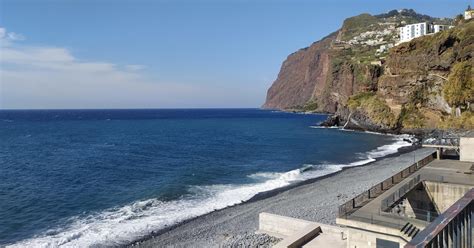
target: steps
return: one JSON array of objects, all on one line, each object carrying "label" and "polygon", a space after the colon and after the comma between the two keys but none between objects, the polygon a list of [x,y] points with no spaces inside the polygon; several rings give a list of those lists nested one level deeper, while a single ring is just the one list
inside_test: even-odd
[{"label": "steps", "polygon": [[408,222],[399,230],[405,236],[411,239],[412,238],[421,230],[412,224]]}]

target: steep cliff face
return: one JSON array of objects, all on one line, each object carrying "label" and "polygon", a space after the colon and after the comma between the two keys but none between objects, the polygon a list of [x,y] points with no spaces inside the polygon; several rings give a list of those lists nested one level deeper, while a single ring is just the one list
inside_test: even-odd
[{"label": "steep cliff face", "polygon": [[444,99],[442,91],[453,64],[463,61],[473,62],[474,22],[468,22],[446,31],[412,40],[395,46],[398,36],[397,26],[422,21],[449,22],[445,19],[438,19],[405,10],[406,11],[394,11],[376,16],[364,14],[345,20],[340,30],[306,48],[290,55],[283,64],[277,79],[268,91],[267,98],[263,107],[287,110],[298,110],[337,113],[339,123],[352,128],[392,131],[403,129],[436,127],[444,116],[448,115],[452,109]]},{"label": "steep cliff face", "polygon": [[378,76],[381,72],[379,68],[369,65],[371,61],[386,54],[387,48],[393,46],[397,31],[396,27],[403,23],[417,21],[430,21],[435,20],[428,16],[420,15],[411,10],[393,11],[386,14],[375,16],[363,14],[345,20],[340,30],[307,47],[292,54],[284,61],[277,79],[268,91],[266,101],[262,107],[267,108],[282,109],[287,110],[300,108],[309,102],[318,102],[318,111],[335,112],[340,104],[345,104],[349,96],[362,89],[373,89],[376,85]]},{"label": "steep cliff face", "polygon": [[[459,25],[452,29],[432,35],[421,37],[394,47],[387,56],[383,75],[379,78],[377,94],[386,101],[388,105],[399,118],[399,127],[404,128],[436,128],[443,118],[452,113],[452,107],[446,102],[443,92],[453,66],[463,62],[474,66],[474,22],[470,21]],[[413,123],[413,120],[418,120],[418,123]]]},{"label": "steep cliff face", "polygon": [[302,106],[314,98],[318,93],[317,89],[323,87],[328,73],[330,60],[329,52],[330,46],[335,38],[335,33],[313,44],[309,47],[298,51],[290,55],[284,62],[279,73],[278,78],[268,90],[266,102],[263,106],[264,108],[287,109],[293,108],[297,106]]}]

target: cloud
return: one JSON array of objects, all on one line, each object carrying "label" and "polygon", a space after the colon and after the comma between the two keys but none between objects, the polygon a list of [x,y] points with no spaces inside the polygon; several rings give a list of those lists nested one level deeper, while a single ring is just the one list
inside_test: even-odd
[{"label": "cloud", "polygon": [[216,106],[216,103],[223,102],[231,103],[224,106],[238,105],[241,100],[235,93],[226,89],[200,85],[191,83],[165,82],[147,75],[145,66],[133,64],[127,65],[120,65],[105,61],[83,60],[76,57],[67,49],[61,47],[21,45],[15,42],[20,36],[12,35],[3,28],[0,28],[0,38],[2,42],[0,54],[0,108],[7,109],[25,108],[29,109],[84,108],[148,108],[171,107],[205,107]]},{"label": "cloud", "polygon": [[41,47],[9,47],[3,49],[0,60],[1,72],[0,76],[1,82],[1,95],[0,108],[101,108],[156,107],[162,105],[172,105],[177,102],[169,95],[186,94],[193,89],[187,85],[154,82],[136,71],[140,68],[136,65],[130,67],[125,65],[124,69],[113,63],[94,61],[83,62],[74,57],[69,51],[63,48]]},{"label": "cloud", "polygon": [[124,67],[128,70],[133,71],[137,71],[145,69],[146,67],[142,65],[127,65]]},{"label": "cloud", "polygon": [[10,40],[14,41],[18,41],[25,40],[25,37],[23,35],[11,32],[7,33],[7,38]]},{"label": "cloud", "polygon": [[0,27],[0,45],[2,46],[6,46],[10,44],[11,42],[16,41],[20,41],[25,40],[25,37],[23,35],[12,32],[7,32],[6,28]]}]

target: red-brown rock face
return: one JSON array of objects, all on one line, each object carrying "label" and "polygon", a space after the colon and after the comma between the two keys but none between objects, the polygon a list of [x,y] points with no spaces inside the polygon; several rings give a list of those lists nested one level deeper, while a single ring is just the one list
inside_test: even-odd
[{"label": "red-brown rock face", "polygon": [[303,105],[309,101],[315,96],[319,96],[325,85],[330,63],[329,52],[329,48],[331,43],[334,39],[336,35],[332,35],[318,42],[314,43],[309,47],[298,51],[288,56],[282,65],[278,78],[268,90],[266,102],[263,106],[264,108],[279,109],[287,109]]}]

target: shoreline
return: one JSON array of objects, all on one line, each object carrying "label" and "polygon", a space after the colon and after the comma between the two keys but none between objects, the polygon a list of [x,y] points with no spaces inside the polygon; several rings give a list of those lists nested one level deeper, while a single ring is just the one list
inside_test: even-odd
[{"label": "shoreline", "polygon": [[[183,234],[182,230],[193,230],[196,223],[220,223],[219,219],[223,219],[215,216],[227,215],[228,212],[239,215],[240,208],[246,209],[247,208],[253,209],[252,205],[260,205],[264,202],[277,198],[281,198],[281,196],[290,192],[308,188],[315,184],[318,184],[324,181],[335,179],[340,175],[350,173],[355,170],[359,171],[363,170],[367,167],[372,167],[376,166],[384,161],[396,159],[401,157],[410,160],[414,157],[412,154],[425,153],[428,149],[421,148],[415,143],[414,145],[399,148],[397,152],[378,158],[369,163],[356,166],[347,166],[338,171],[332,172],[328,174],[298,182],[282,187],[263,192],[258,193],[248,200],[237,204],[220,209],[198,216],[188,219],[152,233],[146,236],[128,243],[123,247],[146,247],[175,245],[179,247],[188,246],[182,242],[192,244],[198,242],[199,236],[193,236],[183,239],[179,238],[170,242],[166,242],[162,243],[161,238],[169,239],[163,236],[179,236]],[[247,220],[242,222],[248,222],[242,230],[246,231],[246,235],[250,235],[252,239],[260,235],[253,234],[255,231],[255,222],[259,220],[256,215],[250,222]],[[217,239],[209,239],[202,245],[214,247],[223,245],[219,238],[213,236]],[[400,164],[395,168],[401,169],[411,164],[413,161],[401,166]],[[326,212],[337,211],[337,207],[326,209]],[[227,236],[242,236],[238,233],[232,233]],[[374,181],[381,181],[385,179],[384,177]],[[370,183],[364,190],[372,186]],[[390,173],[385,176],[388,177],[394,173]],[[325,222],[318,219],[313,221]],[[361,192],[356,192],[352,197],[356,195]],[[212,224],[211,226],[220,226]],[[295,207],[295,211],[299,210]]]},{"label": "shoreline", "polygon": [[[389,143],[361,153],[352,155],[344,155],[349,161],[340,164],[336,163],[332,164],[304,164],[297,168],[289,171],[270,173],[261,173],[273,175],[259,175],[255,172],[256,177],[261,177],[257,183],[221,189],[207,198],[186,199],[167,202],[154,199],[149,199],[135,202],[90,215],[73,222],[60,231],[55,231],[51,234],[35,237],[10,244],[14,247],[24,245],[64,245],[81,242],[90,243],[100,246],[104,245],[125,246],[141,242],[166,233],[195,220],[232,207],[258,202],[296,188],[327,178],[331,177],[352,167],[364,167],[385,157],[395,156],[405,149],[413,150],[416,143],[412,141],[412,137],[395,135]],[[115,232],[105,236],[97,236],[98,233],[104,233],[100,229],[110,230],[111,225]],[[385,136],[388,134],[376,133],[370,133]],[[335,130],[335,132],[348,131],[346,130]],[[87,238],[96,235],[93,239]],[[160,226],[154,224],[160,222]]]}]

